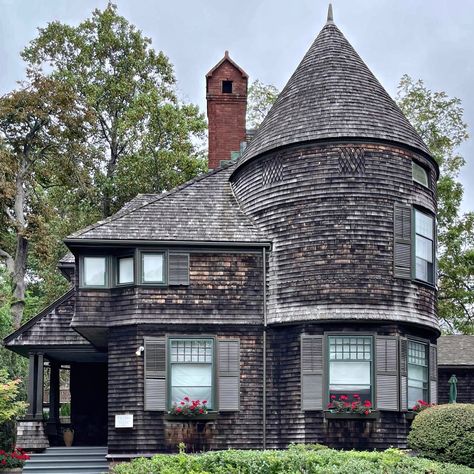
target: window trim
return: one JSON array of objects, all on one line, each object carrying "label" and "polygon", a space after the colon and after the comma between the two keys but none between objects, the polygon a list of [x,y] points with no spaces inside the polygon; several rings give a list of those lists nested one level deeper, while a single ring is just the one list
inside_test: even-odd
[{"label": "window trim", "polygon": [[[412,160],[412,181],[422,186],[426,189],[431,190],[430,181],[430,171],[422,164],[416,160]],[[423,170],[426,174],[426,176],[427,184],[424,183],[415,178],[414,171],[414,166],[417,166]]]},{"label": "window trim", "polygon": [[377,334],[374,332],[351,332],[329,331],[324,333],[323,344],[323,354],[325,355],[323,363],[323,412],[330,401],[330,350],[329,337],[371,337],[371,363],[370,372],[371,400],[372,407],[375,407],[376,393],[375,368],[376,364],[375,353],[375,339]]},{"label": "window trim", "polygon": [[[109,255],[97,254],[85,254],[79,256],[79,289],[110,289],[112,285],[111,277],[112,271],[112,266],[111,259]],[[105,285],[86,285],[84,281],[84,262],[85,258],[105,258]]]},{"label": "window trim", "polygon": [[[134,252],[129,254],[119,255],[115,256],[114,261],[114,274],[115,278],[114,282],[116,287],[124,287],[135,286],[137,279],[137,271],[136,258]],[[126,258],[131,258],[133,265],[133,281],[129,282],[120,283],[120,260]]]},{"label": "window trim", "polygon": [[[426,285],[432,288],[436,288],[437,278],[437,227],[436,216],[429,210],[420,206],[412,205],[412,222],[411,245],[411,268],[412,280],[418,283]],[[432,239],[433,246],[432,259],[433,268],[432,272],[433,282],[430,282],[417,277],[416,274],[416,238],[417,234],[416,227],[416,212],[426,215],[432,219],[433,227],[433,241]],[[428,238],[424,237],[428,240]]]},{"label": "window trim", "polygon": [[[164,249],[137,249],[138,271],[138,278],[136,284],[141,286],[158,287],[164,287],[168,286],[168,276],[169,272],[168,263],[168,250]],[[144,281],[143,268],[143,256],[146,254],[159,254],[163,255],[163,281],[159,282],[152,282]]]},{"label": "window trim", "polygon": [[216,335],[184,335],[175,334],[171,335],[166,335],[166,374],[167,372],[166,381],[166,411],[171,410],[173,404],[171,394],[172,389],[171,380],[171,355],[170,357],[171,343],[174,340],[212,340],[213,342],[211,377],[212,375],[211,385],[211,389],[213,404],[213,408],[208,410],[208,413],[216,413],[219,411],[218,402],[218,394],[217,381],[218,377],[217,356],[217,346],[218,340]]}]

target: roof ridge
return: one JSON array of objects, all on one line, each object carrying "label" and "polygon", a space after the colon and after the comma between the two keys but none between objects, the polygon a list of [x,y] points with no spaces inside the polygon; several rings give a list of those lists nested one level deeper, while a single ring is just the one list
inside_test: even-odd
[{"label": "roof ridge", "polygon": [[[160,194],[156,194],[156,198],[142,204],[136,207],[127,210],[121,213],[119,209],[115,214],[72,234],[65,239],[65,241],[71,238],[77,238],[85,233],[98,228],[104,225],[119,219],[147,206],[155,203],[188,187],[200,181],[231,167],[236,164],[233,162],[219,168],[200,175],[166,192]],[[153,195],[152,193],[147,195]]]}]

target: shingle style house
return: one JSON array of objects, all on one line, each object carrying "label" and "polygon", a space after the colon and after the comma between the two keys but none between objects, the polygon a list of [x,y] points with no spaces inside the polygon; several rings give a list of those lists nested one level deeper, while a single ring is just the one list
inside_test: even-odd
[{"label": "shingle style house", "polygon": [[[138,196],[114,216],[71,235],[65,242],[74,256],[61,262],[61,270],[73,281],[71,291],[5,340],[6,346],[30,358],[30,413],[19,429],[25,443],[57,443],[58,409],[53,401],[45,431],[42,416],[43,359],[50,360],[51,374],[63,363],[71,364],[72,419],[78,444],[107,444],[111,459],[173,449],[191,423],[168,415],[171,405],[185,396],[208,401],[211,413],[198,429],[206,449],[284,447],[293,442],[318,442],[337,447],[377,448],[406,445],[409,409],[420,399],[437,402],[436,340],[439,334],[436,312],[435,266],[437,165],[419,136],[339,30],[330,17],[239,160],[230,160],[236,151],[235,136],[246,136],[243,128],[226,141],[225,123],[232,129],[242,123],[242,91],[246,91],[247,75],[226,55],[207,78],[209,110],[233,119],[210,130],[210,139],[231,162],[166,194]],[[333,413],[326,406],[341,395],[370,401],[375,411],[364,419]],[[92,391],[97,403],[80,403],[86,390]],[[134,416],[126,429],[119,425],[125,414]],[[107,413],[107,419],[96,415],[99,408]]]}]

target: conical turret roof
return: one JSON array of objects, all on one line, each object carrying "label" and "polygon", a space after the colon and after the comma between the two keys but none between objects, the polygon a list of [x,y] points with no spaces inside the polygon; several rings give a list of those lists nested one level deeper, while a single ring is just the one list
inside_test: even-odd
[{"label": "conical turret roof", "polygon": [[429,155],[429,150],[411,124],[334,23],[330,14],[327,22],[304,57],[259,128],[240,160],[241,164],[264,152],[283,146],[313,140],[341,138],[361,138],[387,140],[411,146]]}]

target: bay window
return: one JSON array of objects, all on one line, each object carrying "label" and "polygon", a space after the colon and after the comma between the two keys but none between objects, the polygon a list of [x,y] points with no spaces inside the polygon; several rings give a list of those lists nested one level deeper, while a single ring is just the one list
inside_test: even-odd
[{"label": "bay window", "polygon": [[186,396],[191,400],[207,401],[207,407],[212,410],[214,406],[213,394],[214,378],[214,340],[210,338],[191,339],[185,338],[174,338],[169,340],[169,366],[170,370],[169,385],[169,403],[170,407],[175,403],[179,404]]},{"label": "bay window", "polygon": [[107,272],[107,257],[103,256],[84,256],[81,260],[81,268],[80,275],[82,287],[106,287],[108,283]]},{"label": "bay window", "polygon": [[372,400],[372,363],[373,359],[372,336],[329,336],[328,340],[329,344],[329,396],[338,399],[342,395],[347,396],[349,401],[353,401],[353,395],[356,394],[363,400]]},{"label": "bay window", "polygon": [[118,284],[128,284],[134,282],[134,257],[122,257],[118,259],[118,279],[117,277]]}]

